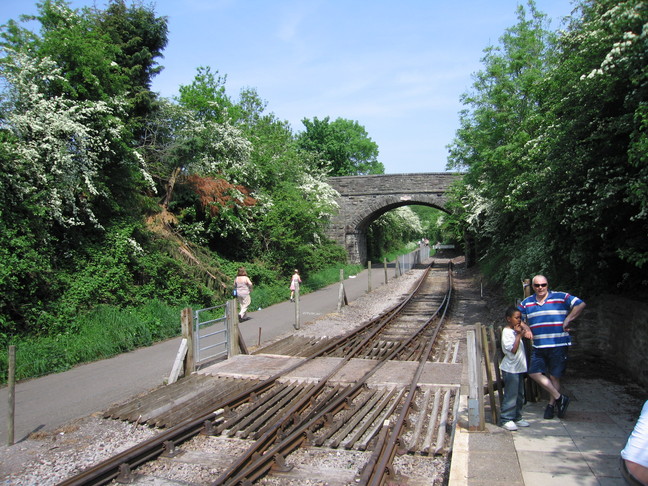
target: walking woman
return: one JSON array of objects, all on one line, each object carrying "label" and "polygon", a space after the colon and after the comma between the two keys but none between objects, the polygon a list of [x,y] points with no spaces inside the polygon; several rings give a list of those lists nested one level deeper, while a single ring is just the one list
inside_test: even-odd
[{"label": "walking woman", "polygon": [[237,275],[234,281],[234,286],[236,290],[236,296],[240,307],[239,314],[239,320],[242,321],[248,320],[247,314],[247,310],[251,302],[250,294],[253,288],[253,283],[248,277],[244,267],[239,267]]},{"label": "walking woman", "polygon": [[301,284],[301,280],[298,269],[295,269],[294,272],[293,276],[291,277],[290,290],[291,292],[290,297],[290,301],[294,303],[294,297],[296,285]]}]

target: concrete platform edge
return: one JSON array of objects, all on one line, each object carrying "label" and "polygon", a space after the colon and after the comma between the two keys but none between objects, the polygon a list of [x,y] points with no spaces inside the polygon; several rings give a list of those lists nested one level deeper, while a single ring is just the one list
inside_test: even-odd
[{"label": "concrete platform edge", "polygon": [[464,486],[467,484],[468,476],[469,443],[469,431],[461,425],[468,423],[468,405],[467,396],[460,394],[459,417],[456,423],[452,448],[452,453],[448,486]]}]

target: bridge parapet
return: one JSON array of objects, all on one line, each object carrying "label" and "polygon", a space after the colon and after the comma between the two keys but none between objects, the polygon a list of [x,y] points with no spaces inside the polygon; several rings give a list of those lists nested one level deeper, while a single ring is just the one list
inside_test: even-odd
[{"label": "bridge parapet", "polygon": [[370,194],[381,194],[419,192],[438,192],[445,193],[451,184],[462,176],[454,173],[444,172],[440,173],[385,174],[375,175],[330,177],[328,181],[331,186],[344,196]]}]

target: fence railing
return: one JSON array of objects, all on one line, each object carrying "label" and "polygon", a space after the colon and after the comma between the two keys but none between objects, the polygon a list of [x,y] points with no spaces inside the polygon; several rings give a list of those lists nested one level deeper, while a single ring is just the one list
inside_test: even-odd
[{"label": "fence railing", "polygon": [[396,269],[397,275],[401,275],[412,269],[415,265],[420,264],[430,256],[430,247],[427,245],[420,245],[417,249],[409,253],[399,256],[396,261]]}]

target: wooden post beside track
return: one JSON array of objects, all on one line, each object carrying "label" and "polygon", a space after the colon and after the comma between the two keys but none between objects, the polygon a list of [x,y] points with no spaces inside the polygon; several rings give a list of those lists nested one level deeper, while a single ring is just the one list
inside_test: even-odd
[{"label": "wooden post beside track", "polygon": [[503,402],[503,394],[502,390],[503,382],[502,384],[501,374],[499,366],[501,354],[501,329],[498,329],[496,334],[493,326],[489,326],[489,334],[491,342],[494,348],[492,352],[495,366],[494,365],[495,372],[496,382],[500,406]]},{"label": "wooden post beside track", "polygon": [[483,380],[480,363],[481,359],[481,352],[477,338],[476,331],[472,329],[467,331],[467,351],[469,379],[468,410],[468,428],[472,431],[480,431],[485,429],[483,398]]},{"label": "wooden post beside track", "polygon": [[187,350],[184,359],[184,377],[190,376],[195,370],[194,341],[194,325],[192,308],[184,308],[181,313],[181,321],[182,337],[187,340]]},{"label": "wooden post beside track", "polygon": [[386,258],[384,258],[384,263],[383,261],[384,267],[384,284],[387,284],[388,282],[388,278],[387,269],[388,267]]},{"label": "wooden post beside track", "polygon": [[8,350],[8,374],[7,378],[8,390],[8,406],[7,429],[7,445],[11,447],[14,443],[15,423],[15,376],[16,354],[16,345],[9,345]]},{"label": "wooden post beside track", "polygon": [[227,350],[228,358],[242,353],[240,345],[241,342],[238,324],[238,314],[237,301],[233,299],[226,301],[226,317],[227,333],[228,337],[227,342],[228,349]]},{"label": "wooden post beside track", "polygon": [[187,338],[182,338],[180,346],[170,374],[166,384],[172,384],[176,382],[178,378],[184,362],[186,356],[187,350]]},{"label": "wooden post beside track", "polygon": [[497,424],[498,422],[498,416],[493,384],[491,360],[491,347],[487,336],[487,332],[485,327],[478,324],[481,331],[483,350],[484,361],[487,378],[487,385],[491,410],[491,415],[492,423]]},{"label": "wooden post beside track", "polygon": [[372,290],[372,280],[371,265],[371,261],[368,261],[367,264],[368,285],[368,289],[367,291],[369,294]]},{"label": "wooden post beside track", "polygon": [[342,307],[345,305],[348,305],[348,302],[344,287],[344,282],[343,284],[344,276],[344,270],[340,268],[340,284],[338,298],[337,312],[340,312]]},{"label": "wooden post beside track", "polygon": [[299,281],[294,281],[294,288],[295,310],[295,320],[294,327],[296,330],[300,330],[300,288]]}]

